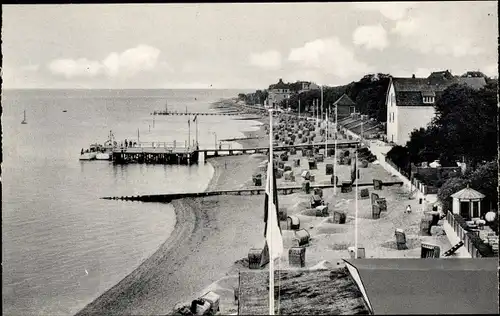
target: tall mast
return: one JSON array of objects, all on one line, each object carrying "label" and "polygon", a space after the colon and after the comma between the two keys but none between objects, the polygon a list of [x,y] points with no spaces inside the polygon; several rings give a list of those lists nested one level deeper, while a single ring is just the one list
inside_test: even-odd
[{"label": "tall mast", "polygon": [[[273,243],[269,241],[268,245],[269,249],[269,253],[271,256],[269,263],[269,315],[275,315],[274,304],[274,259],[272,256],[273,252],[272,251]],[[270,174],[272,178],[274,170],[273,157],[273,111],[271,110],[269,111],[270,117],[269,150],[270,162],[268,168],[272,168]],[[269,183],[269,195],[268,200],[274,200],[274,195],[273,189],[274,191],[273,183]],[[270,212],[276,211],[268,207],[268,222],[269,220]],[[271,229],[275,228],[269,222],[268,225],[271,225]],[[269,237],[272,238],[273,234],[271,233]]]},{"label": "tall mast", "polygon": [[355,162],[355,167],[356,165],[355,171],[355,175],[354,177],[356,182],[355,189],[356,202],[355,205],[355,259],[359,258],[358,257],[358,186],[357,171],[358,173],[357,167],[358,151],[358,147],[356,147]]}]

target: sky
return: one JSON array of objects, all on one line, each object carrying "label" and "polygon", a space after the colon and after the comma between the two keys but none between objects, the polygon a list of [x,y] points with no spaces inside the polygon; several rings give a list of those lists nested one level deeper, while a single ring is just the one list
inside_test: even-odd
[{"label": "sky", "polygon": [[322,85],[343,85],[358,80],[367,74],[380,72],[397,76],[427,77],[431,71],[448,69],[457,76],[469,70],[479,70],[490,76],[497,76],[498,18],[496,1],[474,2],[442,2],[294,3],[213,3],[191,4],[91,4],[39,5],[2,5],[2,51],[3,55],[2,76],[4,88],[33,88],[174,89],[179,88],[264,89],[282,77],[285,82],[312,81]]}]

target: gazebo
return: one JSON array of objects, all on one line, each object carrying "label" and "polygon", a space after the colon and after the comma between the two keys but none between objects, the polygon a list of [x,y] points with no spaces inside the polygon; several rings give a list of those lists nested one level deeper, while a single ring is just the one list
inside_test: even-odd
[{"label": "gazebo", "polygon": [[453,199],[453,207],[452,209],[454,214],[459,214],[465,219],[469,220],[473,218],[480,218],[482,214],[481,213],[481,201],[485,196],[485,195],[473,189],[469,188],[469,184],[467,187],[451,195]]}]

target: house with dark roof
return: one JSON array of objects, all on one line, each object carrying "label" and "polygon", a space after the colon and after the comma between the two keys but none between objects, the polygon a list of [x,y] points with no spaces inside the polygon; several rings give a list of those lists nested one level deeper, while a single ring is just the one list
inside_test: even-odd
[{"label": "house with dark roof", "polygon": [[320,86],[312,82],[306,82],[302,81],[304,82],[298,82],[301,84],[301,88],[299,91],[299,93],[301,93],[313,90],[319,90],[321,89]]},{"label": "house with dark roof", "polygon": [[356,113],[356,105],[354,101],[348,96],[344,93],[340,98],[335,101],[333,105],[333,109],[337,108],[337,115],[339,119],[349,116],[353,113]]},{"label": "house with dark roof", "polygon": [[266,104],[271,107],[277,107],[283,100],[291,98],[290,97],[291,91],[289,85],[284,83],[282,79],[280,78],[278,82],[278,83],[270,85],[268,91],[268,97],[266,101]]},{"label": "house with dark roof", "polygon": [[410,138],[410,134],[414,129],[425,128],[431,121],[435,114],[434,102],[440,97],[445,89],[452,85],[457,83],[465,84],[475,89],[479,89],[486,85],[485,77],[455,77],[447,70],[432,73],[426,78],[416,78],[413,74],[412,78],[391,77],[386,98],[387,112],[387,137],[388,141],[404,146]]}]

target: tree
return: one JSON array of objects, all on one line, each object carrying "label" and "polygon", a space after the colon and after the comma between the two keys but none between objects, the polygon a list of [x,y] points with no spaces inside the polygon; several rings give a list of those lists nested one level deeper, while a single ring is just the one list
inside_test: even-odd
[{"label": "tree", "polygon": [[408,149],[405,147],[397,145],[397,146],[392,147],[390,151],[388,152],[387,153],[387,158],[391,160],[394,164],[405,171],[406,171],[410,169],[410,163]]},{"label": "tree", "polygon": [[452,200],[451,195],[466,187],[467,182],[464,178],[460,177],[453,177],[447,180],[438,190],[437,198],[441,201],[443,207],[443,211],[448,211],[452,209]]},{"label": "tree", "polygon": [[438,190],[438,198],[443,204],[444,210],[451,210],[452,200],[450,196],[469,185],[469,187],[482,193],[486,196],[483,202],[484,206],[481,208],[484,210],[488,210],[490,205],[497,205],[498,199],[498,165],[496,161],[491,161],[482,165],[474,171],[469,171],[462,175],[457,177],[453,177],[447,180]]},{"label": "tree", "polygon": [[496,95],[497,83],[491,82],[479,90],[475,90],[465,85],[454,85],[445,90],[441,96],[435,102],[436,116],[428,126],[412,132],[406,145],[412,162],[431,161],[439,159],[442,166],[456,166],[456,161],[465,159],[468,166],[474,169],[477,164],[483,161],[488,161],[497,156],[496,136],[497,132],[496,124],[497,116],[497,100]]},{"label": "tree", "polygon": [[475,90],[465,85],[454,85],[445,90],[440,98],[438,98],[435,105],[436,111],[436,116],[432,123],[437,130],[440,136],[439,151],[445,154],[448,159],[459,159],[463,156],[473,169],[479,162],[490,160],[497,156],[497,146],[496,142],[497,130],[496,126],[497,118],[497,84],[490,83],[480,90]]},{"label": "tree", "polygon": [[386,95],[391,75],[379,73],[377,74],[370,74],[366,75],[361,79],[346,86],[346,93],[356,104],[358,110],[361,114],[365,114],[372,118],[374,118],[381,122],[386,122],[387,111],[386,102]]},{"label": "tree", "polygon": [[481,165],[475,170],[471,172],[466,173],[466,177],[470,183],[470,187],[484,194],[485,196],[484,202],[485,206],[493,205],[497,205],[498,199],[498,163],[495,161],[490,161],[486,163]]}]

